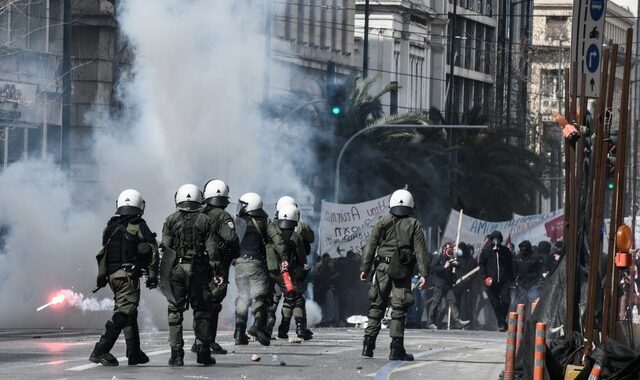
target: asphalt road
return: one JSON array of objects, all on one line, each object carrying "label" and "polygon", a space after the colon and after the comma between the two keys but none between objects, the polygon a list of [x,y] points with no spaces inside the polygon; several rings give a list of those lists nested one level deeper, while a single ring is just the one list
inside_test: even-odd
[{"label": "asphalt road", "polygon": [[[390,340],[387,334],[388,330],[383,330],[378,340],[374,359],[361,357],[362,329],[314,329],[315,339],[298,344],[276,339],[268,348],[252,342],[247,346],[233,346],[231,331],[220,332],[218,341],[229,351],[229,355],[216,355],[217,365],[209,367],[196,366],[195,355],[187,351],[184,367],[177,368],[166,365],[171,352],[167,343],[167,332],[142,333],[143,349],[151,359],[149,364],[130,367],[126,365],[124,338],[121,336],[113,351],[122,364],[118,367],[103,367],[89,362],[87,359],[100,331],[38,330],[0,330],[0,379],[73,379],[80,378],[103,379],[276,379],[418,379],[496,379],[504,365],[505,333],[492,332],[407,330],[405,341],[406,349],[417,357],[414,362],[388,361],[388,348]],[[189,347],[193,340],[193,333],[185,332],[185,340]],[[250,359],[254,353],[260,356],[260,361],[254,362]]]}]

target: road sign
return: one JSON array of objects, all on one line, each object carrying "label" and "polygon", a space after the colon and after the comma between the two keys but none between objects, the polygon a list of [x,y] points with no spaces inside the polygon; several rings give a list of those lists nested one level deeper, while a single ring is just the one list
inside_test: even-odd
[{"label": "road sign", "polygon": [[575,0],[574,4],[572,22],[573,22],[571,54],[571,61],[577,64],[578,70],[578,81],[577,86],[570,86],[571,89],[575,88],[580,89],[580,81],[583,73],[586,74],[586,96],[592,98],[598,98],[600,88],[599,88],[601,68],[602,50],[605,24],[607,0]]}]

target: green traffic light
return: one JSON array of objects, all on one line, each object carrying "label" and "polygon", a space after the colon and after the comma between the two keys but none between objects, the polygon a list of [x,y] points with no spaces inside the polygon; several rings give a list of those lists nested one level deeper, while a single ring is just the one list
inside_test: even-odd
[{"label": "green traffic light", "polygon": [[337,116],[338,115],[341,113],[341,108],[337,106],[335,106],[331,108],[331,110],[332,114]]},{"label": "green traffic light", "polygon": [[607,183],[607,187],[609,190],[613,190],[615,187],[615,183],[613,182],[609,182]]}]

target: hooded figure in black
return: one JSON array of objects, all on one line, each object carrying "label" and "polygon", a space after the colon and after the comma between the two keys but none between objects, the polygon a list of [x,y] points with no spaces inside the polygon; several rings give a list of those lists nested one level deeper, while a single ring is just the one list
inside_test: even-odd
[{"label": "hooded figure in black", "polygon": [[479,271],[485,286],[485,290],[494,310],[500,331],[506,331],[507,325],[506,320],[510,303],[510,293],[509,288],[513,281],[513,261],[511,253],[508,248],[502,245],[503,237],[499,231],[495,231],[486,237],[490,240],[490,245],[481,252],[479,259]]},{"label": "hooded figure in black", "polygon": [[457,303],[460,313],[460,318],[464,320],[473,320],[475,317],[475,303],[481,293],[477,291],[482,289],[473,289],[478,277],[477,271],[471,274],[465,278],[466,275],[478,267],[477,261],[473,256],[473,246],[460,242],[458,247],[457,256],[457,260],[459,264],[456,270],[459,283],[454,286],[454,294],[456,295]]},{"label": "hooded figure in black", "polygon": [[459,319],[460,314],[456,304],[456,298],[453,291],[453,286],[456,281],[456,277],[455,268],[459,267],[459,262],[454,251],[454,247],[452,243],[448,242],[443,245],[441,253],[434,258],[431,263],[431,273],[433,280],[434,288],[431,303],[428,314],[428,329],[437,329],[438,316],[437,312],[443,297],[445,298],[447,307],[451,310],[452,326],[459,329],[464,327],[470,322],[466,320]]},{"label": "hooded figure in black", "polygon": [[514,304],[522,303],[528,305],[539,298],[541,286],[546,265],[544,257],[538,253],[533,253],[532,245],[527,239],[518,245],[519,250],[514,262],[517,288],[516,289]]}]

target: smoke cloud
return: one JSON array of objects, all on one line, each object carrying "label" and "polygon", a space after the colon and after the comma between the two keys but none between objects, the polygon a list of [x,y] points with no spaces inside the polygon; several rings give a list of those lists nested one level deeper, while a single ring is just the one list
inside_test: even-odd
[{"label": "smoke cloud", "polygon": [[[96,260],[103,228],[114,211],[114,201],[120,191],[130,187],[140,190],[146,200],[145,220],[160,237],[163,219],[174,210],[173,194],[183,183],[193,183],[201,187],[210,178],[224,179],[231,187],[231,199],[237,199],[243,192],[254,191],[260,193],[267,203],[274,203],[279,195],[302,196],[306,191],[299,178],[299,162],[309,163],[307,128],[288,129],[262,119],[260,107],[265,66],[264,11],[262,1],[198,0],[183,2],[156,0],[150,8],[148,0],[123,0],[117,12],[120,27],[135,56],[132,66],[118,84],[118,93],[124,108],[116,119],[97,111],[85,116],[94,129],[93,155],[97,164],[98,180],[90,183],[74,182],[53,163],[45,161],[26,161],[15,163],[0,173],[0,224],[7,231],[0,241],[0,327],[101,327],[110,314],[109,299],[82,296],[95,286]],[[166,328],[166,300],[157,292],[143,289],[142,326]],[[39,313],[33,311],[58,289],[68,289],[74,308],[48,308]],[[235,286],[231,279],[231,288],[224,306],[226,315],[232,314]],[[99,292],[99,297],[110,296],[109,289]]]}]

